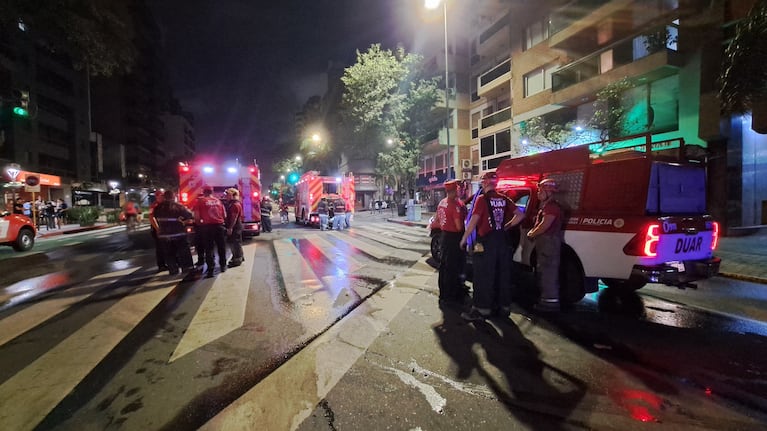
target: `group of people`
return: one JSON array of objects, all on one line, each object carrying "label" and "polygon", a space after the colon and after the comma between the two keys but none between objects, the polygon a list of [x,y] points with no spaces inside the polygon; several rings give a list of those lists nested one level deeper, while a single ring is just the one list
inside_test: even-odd
[{"label": "group of people", "polygon": [[[459,182],[455,180],[445,182],[446,197],[439,202],[432,227],[441,229],[441,258],[438,283],[440,304],[462,306],[467,294],[461,276],[467,252],[472,253],[473,273],[473,295],[471,308],[461,313],[461,317],[468,321],[482,320],[494,314],[507,318],[511,311],[512,295],[511,255],[513,251],[508,245],[507,232],[522,222],[526,216],[509,197],[496,192],[498,178],[496,172],[488,172],[481,177],[481,193],[476,196],[472,205],[472,216],[467,220],[466,203],[459,198],[457,191]],[[537,253],[536,270],[541,294],[535,309],[542,311],[556,311],[560,309],[559,298],[559,260],[562,232],[562,210],[554,198],[557,187],[554,179],[543,179],[538,186],[538,199],[540,203],[533,228],[527,232],[527,237],[535,241]]]},{"label": "group of people", "polygon": [[66,213],[68,206],[63,199],[58,199],[54,201],[45,201],[39,197],[34,201],[21,199],[17,199],[13,204],[13,213],[25,215],[31,219],[36,219],[36,225],[39,230],[43,225],[48,229],[53,229],[60,228],[65,221]]},{"label": "group of people", "polygon": [[323,231],[327,229],[338,230],[342,230],[346,228],[350,228],[352,219],[353,212],[351,208],[347,208],[347,203],[342,199],[337,199],[331,202],[327,198],[323,196],[318,204],[318,208],[317,209],[320,220],[320,229]]},{"label": "group of people", "polygon": [[[206,278],[213,278],[216,260],[221,274],[229,268],[240,266],[244,260],[242,245],[243,213],[239,190],[232,188],[227,189],[222,200],[214,196],[211,186],[204,186],[202,195],[197,198],[191,210],[175,201],[175,195],[172,191],[156,192],[156,199],[150,208],[149,215],[153,236],[156,242],[156,255],[158,271],[167,270],[172,276],[184,270],[196,267],[200,269],[205,268]],[[197,261],[194,265],[187,237],[187,227],[194,224]],[[231,258],[227,264],[227,244],[231,253]]]}]

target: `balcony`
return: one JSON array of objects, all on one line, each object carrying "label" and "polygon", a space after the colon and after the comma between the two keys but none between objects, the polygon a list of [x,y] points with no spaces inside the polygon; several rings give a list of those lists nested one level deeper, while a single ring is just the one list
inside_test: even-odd
[{"label": "balcony", "polygon": [[506,59],[478,78],[478,97],[493,98],[505,91],[507,95],[510,94],[511,73],[511,59]]},{"label": "balcony", "polygon": [[480,119],[479,128],[480,129],[478,135],[483,136],[487,135],[511,126],[512,111],[510,106]]},{"label": "balcony", "polygon": [[[593,92],[592,86],[604,86],[606,79],[593,79],[607,74],[625,76],[632,78],[645,77],[652,80],[678,73],[678,69],[682,66],[681,56],[674,50],[675,42],[670,42],[664,47],[648,47],[646,36],[639,36],[619,42],[563,67],[552,74],[552,90],[555,100],[562,101],[575,97],[580,94],[588,94]],[[676,35],[676,28],[669,27],[671,35]]]},{"label": "balcony", "polygon": [[495,53],[510,49],[510,41],[511,43],[509,20],[507,15],[505,15],[489,27],[480,34],[478,42],[477,54],[480,56],[492,55]]}]

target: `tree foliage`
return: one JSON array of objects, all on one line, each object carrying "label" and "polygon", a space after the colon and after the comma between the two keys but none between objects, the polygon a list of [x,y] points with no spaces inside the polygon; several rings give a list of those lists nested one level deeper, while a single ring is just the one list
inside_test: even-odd
[{"label": "tree foliage", "polygon": [[597,98],[594,103],[595,111],[589,125],[599,131],[600,140],[604,142],[611,138],[615,138],[621,136],[626,118],[626,110],[622,103],[625,92],[636,86],[629,78],[625,77],[623,79],[614,82],[606,86],[597,93]]},{"label": "tree foliage", "polygon": [[115,74],[129,72],[135,60],[136,50],[132,40],[134,33],[134,26],[131,13],[132,0],[0,0],[0,29],[7,32],[17,31],[20,23],[31,33],[42,37],[52,51],[64,52],[68,54],[77,70],[87,69],[92,76],[109,76]]},{"label": "tree foliage", "polygon": [[[342,99],[342,120],[351,135],[343,149],[350,158],[377,158],[377,172],[388,181],[398,186],[404,183],[408,189],[414,183],[420,152],[418,138],[426,133],[433,122],[431,112],[439,97],[437,77],[426,77],[423,71],[421,56],[407,53],[401,47],[393,51],[382,49],[380,45],[374,44],[365,52],[357,52],[357,62],[345,70],[342,79],[345,87]],[[394,149],[387,150],[384,143],[389,139],[399,143]]]},{"label": "tree foliage", "polygon": [[567,121],[563,115],[552,115],[535,117],[520,124],[520,134],[526,137],[528,142],[528,146],[536,149],[545,151],[569,147],[577,138],[579,133],[575,130],[576,124],[576,120]]},{"label": "tree foliage", "polygon": [[735,36],[726,49],[719,81],[720,85],[719,95],[722,102],[722,109],[725,114],[739,114],[750,112],[755,102],[762,102],[767,95],[767,70],[762,63],[767,56],[767,2],[759,1],[753,8],[746,19],[737,25]]}]

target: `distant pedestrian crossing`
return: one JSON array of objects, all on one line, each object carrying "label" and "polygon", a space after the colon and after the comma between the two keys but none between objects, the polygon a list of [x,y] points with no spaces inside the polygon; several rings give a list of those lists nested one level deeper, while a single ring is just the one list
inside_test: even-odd
[{"label": "distant pedestrian crossing", "polygon": [[[174,308],[183,303],[185,291],[204,296],[194,307],[181,336],[173,341],[172,354],[162,359],[163,367],[187,366],[204,347],[207,354],[232,350],[226,345],[254,327],[263,325],[264,316],[247,313],[256,296],[264,290],[283,293],[266,296],[282,298],[273,320],[284,319],[298,325],[301,343],[325,330],[351,309],[417,261],[428,251],[429,238],[423,228],[391,224],[356,226],[342,232],[296,230],[295,234],[272,238],[262,237],[245,245],[245,263],[210,280],[188,274],[184,277],[153,273],[150,268],[133,266],[102,274],[45,298],[7,310],[0,317],[0,369],[15,371],[0,374],[0,423],[3,429],[25,430],[56,422],[56,408],[66,401],[70,404],[73,391],[79,391],[77,397],[83,415],[94,414],[97,393],[78,386],[118,346],[152,313],[168,311],[166,319],[172,320]],[[45,351],[24,346],[34,346],[40,333],[51,334],[63,329],[47,322],[87,310],[95,315],[55,339]],[[168,419],[186,407],[184,400],[192,401],[193,393],[173,396],[173,402],[162,396],[162,388],[155,388],[152,393],[158,403],[176,403],[168,406]],[[137,413],[126,417],[130,428],[147,427]],[[249,335],[252,345],[236,345],[242,349],[258,349],[262,341]],[[76,414],[60,428],[67,429],[77,421]],[[162,381],[163,388],[175,391],[173,381]],[[108,301],[108,306],[95,307],[100,301]],[[21,361],[27,365],[4,366]],[[267,274],[276,274],[272,281]],[[186,378],[179,372],[178,379]]]}]

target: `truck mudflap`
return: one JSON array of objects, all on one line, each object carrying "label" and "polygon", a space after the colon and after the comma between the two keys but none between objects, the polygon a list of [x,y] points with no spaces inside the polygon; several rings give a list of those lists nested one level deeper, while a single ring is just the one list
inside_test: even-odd
[{"label": "truck mudflap", "polygon": [[660,283],[671,286],[680,286],[690,282],[710,278],[718,274],[720,265],[721,259],[717,257],[713,257],[705,260],[692,260],[676,262],[668,262],[658,265],[646,266],[638,265],[634,266],[631,277],[644,280],[649,283]]}]

